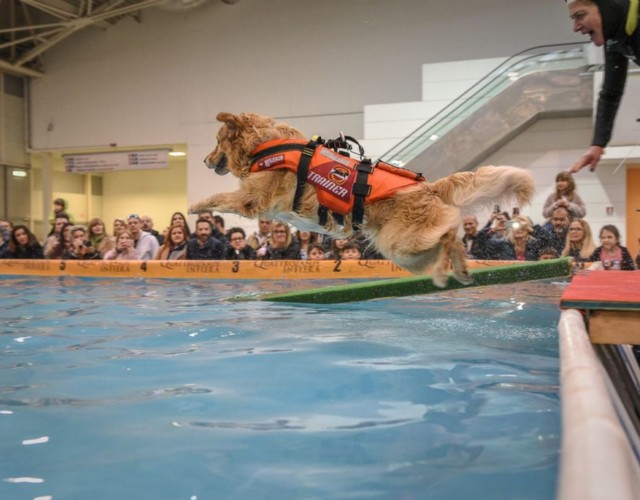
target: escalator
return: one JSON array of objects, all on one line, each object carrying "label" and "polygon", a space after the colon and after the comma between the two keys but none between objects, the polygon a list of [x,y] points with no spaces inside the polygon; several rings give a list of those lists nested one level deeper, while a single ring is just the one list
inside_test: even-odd
[{"label": "escalator", "polygon": [[590,116],[593,108],[593,73],[587,57],[587,43],[542,46],[530,49],[515,55],[489,73],[481,80],[388,151],[381,156],[382,160],[422,173],[429,179],[444,177],[455,172],[475,169],[485,159],[538,120],[544,118]]}]

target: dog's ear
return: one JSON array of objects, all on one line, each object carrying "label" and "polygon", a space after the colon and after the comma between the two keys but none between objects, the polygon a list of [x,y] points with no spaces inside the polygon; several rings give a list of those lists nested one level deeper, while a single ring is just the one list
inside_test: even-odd
[{"label": "dog's ear", "polygon": [[239,130],[242,126],[242,120],[237,116],[231,113],[223,112],[219,112],[216,118],[218,121],[222,122],[232,131]]}]

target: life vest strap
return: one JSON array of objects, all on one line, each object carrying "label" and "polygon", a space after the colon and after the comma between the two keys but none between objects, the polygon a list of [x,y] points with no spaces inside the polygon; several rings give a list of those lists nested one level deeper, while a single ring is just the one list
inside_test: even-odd
[{"label": "life vest strap", "polygon": [[284,144],[281,144],[263,149],[256,153],[250,156],[249,163],[252,165],[257,162],[263,158],[270,156],[277,153],[282,153],[290,151],[302,151],[308,145],[300,143],[298,144],[292,143],[288,143]]},{"label": "life vest strap", "polygon": [[372,164],[370,158],[365,158],[356,166],[357,176],[353,187],[354,203],[352,213],[352,222],[354,230],[358,230],[363,221],[365,208],[365,198],[371,194],[371,186],[367,182],[369,175],[373,172],[375,167]]},{"label": "life vest strap", "polygon": [[297,183],[293,203],[293,211],[297,213],[300,210],[304,191],[307,181],[308,172],[311,160],[319,143],[311,139],[302,149],[297,171]]}]

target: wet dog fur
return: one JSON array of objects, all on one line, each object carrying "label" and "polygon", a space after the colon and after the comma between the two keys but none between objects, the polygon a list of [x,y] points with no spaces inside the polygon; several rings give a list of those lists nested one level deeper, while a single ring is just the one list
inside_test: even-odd
[{"label": "wet dog fur", "polygon": [[[451,264],[454,277],[464,285],[473,282],[468,271],[463,245],[456,234],[464,216],[492,203],[504,203],[514,201],[519,206],[528,203],[534,194],[534,185],[530,174],[525,170],[513,167],[483,166],[472,172],[459,172],[433,182],[425,182],[399,190],[390,198],[366,204],[363,231],[373,246],[382,254],[400,266],[416,274],[431,273],[434,284],[441,287],[446,286],[448,269]],[[216,118],[223,124],[217,133],[217,146],[206,158],[207,165],[221,175],[228,171],[240,179],[240,189],[234,192],[215,194],[192,205],[188,211],[195,214],[206,210],[237,214],[249,218],[268,217],[288,221],[300,229],[345,236],[352,233],[350,216],[345,217],[344,227],[340,227],[330,216],[327,226],[318,226],[317,210],[319,206],[314,187],[306,184],[299,213],[293,213],[293,199],[297,181],[295,173],[285,169],[278,169],[249,173],[251,152],[259,145],[274,139],[306,139],[301,132],[284,123],[277,123],[273,118],[251,113],[239,114],[219,113]]]}]

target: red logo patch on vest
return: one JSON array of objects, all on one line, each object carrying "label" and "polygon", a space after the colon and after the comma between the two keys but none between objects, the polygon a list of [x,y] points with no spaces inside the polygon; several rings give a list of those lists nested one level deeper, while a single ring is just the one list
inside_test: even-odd
[{"label": "red logo patch on vest", "polygon": [[331,161],[313,167],[309,172],[307,178],[308,182],[318,188],[329,193],[333,196],[343,201],[348,202],[351,198],[351,194],[354,182],[357,174],[355,170],[348,168],[336,162]]}]

